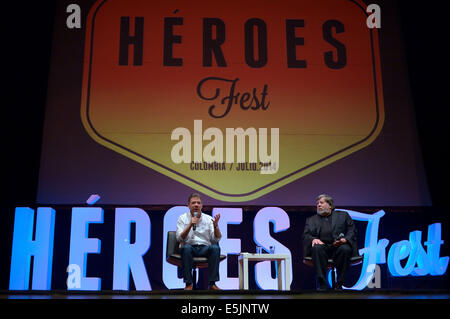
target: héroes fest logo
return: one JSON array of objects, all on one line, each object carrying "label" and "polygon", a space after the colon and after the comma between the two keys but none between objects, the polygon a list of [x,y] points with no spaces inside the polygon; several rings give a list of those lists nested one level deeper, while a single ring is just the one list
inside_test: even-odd
[{"label": "h\u00e9roes fest logo", "polygon": [[377,29],[367,28],[365,5],[358,0],[282,1],[230,1],[224,2],[198,1],[194,3],[183,1],[166,1],[158,3],[146,1],[101,0],[92,7],[87,20],[81,115],[85,129],[95,141],[167,176],[220,200],[237,202],[255,199],[369,145],[380,133],[384,120],[384,113]]}]

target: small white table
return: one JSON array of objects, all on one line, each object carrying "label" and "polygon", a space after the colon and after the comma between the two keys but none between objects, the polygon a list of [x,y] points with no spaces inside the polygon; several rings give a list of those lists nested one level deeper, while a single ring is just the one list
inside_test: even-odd
[{"label": "small white table", "polygon": [[284,261],[285,269],[285,290],[290,290],[291,273],[290,270],[290,262],[291,256],[288,254],[267,254],[245,253],[240,253],[238,258],[239,272],[239,289],[249,290],[248,269],[248,260],[257,261],[277,261],[278,286],[278,290],[282,290],[282,265],[281,261]]}]

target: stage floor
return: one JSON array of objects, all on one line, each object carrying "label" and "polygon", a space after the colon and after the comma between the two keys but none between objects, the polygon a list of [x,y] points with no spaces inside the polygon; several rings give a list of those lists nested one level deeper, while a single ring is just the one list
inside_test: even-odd
[{"label": "stage floor", "polygon": [[82,299],[92,300],[99,299],[128,299],[132,300],[145,299],[240,299],[244,300],[259,299],[284,299],[288,300],[303,299],[389,299],[393,300],[428,299],[441,300],[450,299],[450,291],[432,290],[413,291],[385,290],[357,291],[328,291],[320,292],[308,290],[296,291],[266,291],[252,290],[248,291],[236,290],[215,291],[203,290],[190,291],[178,290],[162,290],[160,291],[140,292],[134,291],[130,292],[112,291],[93,292],[85,291],[70,292],[66,291],[4,291],[0,291],[0,299],[63,299],[71,300]]}]

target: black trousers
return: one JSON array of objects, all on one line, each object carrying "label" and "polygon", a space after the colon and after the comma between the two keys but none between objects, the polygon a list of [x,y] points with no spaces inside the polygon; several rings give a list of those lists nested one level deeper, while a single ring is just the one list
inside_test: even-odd
[{"label": "black trousers", "polygon": [[335,263],[337,274],[336,280],[338,285],[342,285],[346,282],[347,274],[350,264],[350,260],[352,253],[352,247],[348,244],[343,244],[339,247],[335,247],[332,245],[325,245],[317,244],[311,247],[312,260],[316,273],[318,279],[320,284],[325,284],[326,280],[327,266],[328,262],[328,258],[333,258]]}]

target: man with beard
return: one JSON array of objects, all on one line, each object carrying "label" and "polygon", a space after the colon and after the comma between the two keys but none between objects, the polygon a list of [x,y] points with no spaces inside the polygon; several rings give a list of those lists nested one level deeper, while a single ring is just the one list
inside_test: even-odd
[{"label": "man with beard", "polygon": [[347,212],[341,211],[335,211],[334,201],[332,197],[325,194],[317,196],[316,208],[317,214],[308,218],[305,225],[303,237],[305,256],[311,256],[313,265],[318,279],[319,286],[319,290],[327,290],[326,278],[327,264],[328,258],[333,258],[337,272],[336,289],[341,290],[346,280],[347,274],[350,264],[350,260],[353,255],[357,255],[356,230],[353,221]]}]

